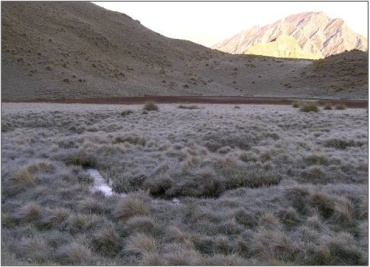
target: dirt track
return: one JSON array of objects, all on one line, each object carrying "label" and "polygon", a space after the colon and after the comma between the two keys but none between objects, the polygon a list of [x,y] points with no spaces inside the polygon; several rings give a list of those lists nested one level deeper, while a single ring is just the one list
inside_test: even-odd
[{"label": "dirt track", "polygon": [[[291,105],[293,101],[298,101],[302,99],[290,99],[279,97],[241,97],[229,96],[225,97],[217,96],[147,96],[145,97],[128,97],[106,98],[95,98],[73,99],[51,100],[29,100],[21,101],[23,100],[16,101],[2,100],[2,102],[29,102],[36,103],[34,102],[47,103],[71,103],[94,104],[141,104],[150,101],[158,103],[192,103],[215,104],[260,104],[283,105]],[[352,108],[368,108],[368,100],[350,100],[342,99],[344,100],[322,99],[304,99],[305,100],[314,100],[336,104],[344,104]]]}]

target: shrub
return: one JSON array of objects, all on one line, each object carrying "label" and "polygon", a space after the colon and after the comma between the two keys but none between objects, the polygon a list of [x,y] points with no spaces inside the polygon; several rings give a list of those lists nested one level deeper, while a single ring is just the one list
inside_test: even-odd
[{"label": "shrub", "polygon": [[157,251],[157,247],[156,242],[154,238],[141,233],[137,233],[135,234],[129,238],[124,249],[126,252],[135,254],[152,253],[156,252]]},{"label": "shrub", "polygon": [[144,111],[158,111],[159,109],[158,105],[153,102],[149,102],[145,103],[145,104],[143,108]]},{"label": "shrub", "polygon": [[126,197],[118,202],[113,214],[117,219],[126,219],[134,216],[138,216],[142,215],[145,216],[149,215],[149,211],[145,204],[141,199],[137,198]]},{"label": "shrub", "polygon": [[319,112],[319,108],[318,108],[317,104],[313,103],[307,103],[303,105],[300,109],[301,112]]}]

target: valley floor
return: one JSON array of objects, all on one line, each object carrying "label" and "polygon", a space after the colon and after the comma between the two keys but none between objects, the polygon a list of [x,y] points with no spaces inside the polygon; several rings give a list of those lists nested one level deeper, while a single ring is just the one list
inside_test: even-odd
[{"label": "valley floor", "polygon": [[[144,110],[142,105],[108,105],[17,103],[2,103],[2,265],[46,264],[101,265],[271,265],[368,265],[368,109],[326,110],[320,106],[320,112],[302,112],[291,106],[264,105],[170,104],[159,104],[157,111]],[[94,182],[90,169],[97,170],[112,187],[114,194],[106,197],[102,192],[91,190]]]}]

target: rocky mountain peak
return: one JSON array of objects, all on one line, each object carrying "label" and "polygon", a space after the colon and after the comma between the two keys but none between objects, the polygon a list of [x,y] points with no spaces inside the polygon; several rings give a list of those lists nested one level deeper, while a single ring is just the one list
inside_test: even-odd
[{"label": "rocky mountain peak", "polygon": [[218,43],[212,47],[222,51],[237,54],[241,54],[248,50],[250,47],[259,43],[268,43],[275,39],[281,35],[291,36],[295,38],[303,52],[318,57],[325,57],[343,52],[347,50],[358,49],[363,51],[367,51],[367,38],[353,32],[345,22],[345,21],[339,18],[332,19],[323,12],[306,12],[304,13],[294,14],[268,25],[260,26],[256,26],[250,29],[245,30],[231,38]]}]

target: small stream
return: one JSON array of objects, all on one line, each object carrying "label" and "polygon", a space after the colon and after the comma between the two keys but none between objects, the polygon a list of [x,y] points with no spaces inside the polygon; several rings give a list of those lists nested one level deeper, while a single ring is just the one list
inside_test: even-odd
[{"label": "small stream", "polygon": [[110,180],[108,185],[108,183],[106,183],[105,179],[101,176],[98,170],[92,169],[87,169],[87,173],[88,172],[90,176],[94,178],[94,182],[92,190],[94,192],[100,191],[101,192],[107,197],[111,196],[116,195],[124,196],[126,194],[118,194],[113,192],[112,189],[111,185],[111,181]]},{"label": "small stream", "polygon": [[[92,188],[92,192],[96,192],[100,191],[101,192],[107,197],[113,196],[114,195],[122,197],[124,197],[127,195],[124,193],[119,194],[112,191],[112,183],[110,179],[108,184],[100,174],[99,171],[95,169],[87,169],[86,171],[88,172],[90,176],[94,178],[94,183]],[[173,198],[170,202],[176,205],[177,205],[181,204],[179,199],[177,198]],[[154,203],[157,200],[153,200]]]}]

